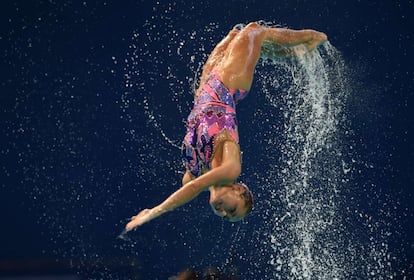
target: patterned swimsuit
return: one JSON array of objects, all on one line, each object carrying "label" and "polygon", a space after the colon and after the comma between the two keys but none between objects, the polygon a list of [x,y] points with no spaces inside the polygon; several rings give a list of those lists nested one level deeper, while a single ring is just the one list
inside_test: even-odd
[{"label": "patterned swimsuit", "polygon": [[210,164],[214,149],[214,143],[218,135],[225,129],[237,144],[239,140],[237,129],[237,123],[235,107],[237,102],[245,98],[248,92],[242,89],[228,89],[222,82],[217,72],[214,69],[207,78],[198,97],[194,102],[194,106],[187,120],[187,132],[183,141],[183,147],[182,152],[188,170],[196,177],[200,176],[204,169],[210,169]]}]

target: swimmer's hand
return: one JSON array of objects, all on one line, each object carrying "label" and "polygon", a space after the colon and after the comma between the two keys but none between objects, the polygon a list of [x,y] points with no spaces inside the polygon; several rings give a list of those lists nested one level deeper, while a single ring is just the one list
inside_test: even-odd
[{"label": "swimmer's hand", "polygon": [[125,227],[125,232],[126,232],[130,231],[139,226],[149,221],[154,218],[152,214],[153,214],[153,209],[144,209],[135,216],[131,217],[130,221]]}]

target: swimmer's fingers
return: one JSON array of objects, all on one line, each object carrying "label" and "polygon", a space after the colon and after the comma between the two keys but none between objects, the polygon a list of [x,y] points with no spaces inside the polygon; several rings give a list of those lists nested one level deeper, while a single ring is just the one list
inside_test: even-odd
[{"label": "swimmer's fingers", "polygon": [[125,226],[125,231],[128,232],[143,224],[145,222],[141,220],[143,219],[136,218],[132,220]]},{"label": "swimmer's fingers", "polygon": [[134,220],[130,221],[125,227],[125,228],[124,232],[126,233],[130,231],[139,226],[139,224]]},{"label": "swimmer's fingers", "polygon": [[125,231],[127,232],[143,224],[149,220],[149,218],[151,211],[150,209],[144,209],[146,210],[142,210],[138,215],[132,217],[125,227]]}]

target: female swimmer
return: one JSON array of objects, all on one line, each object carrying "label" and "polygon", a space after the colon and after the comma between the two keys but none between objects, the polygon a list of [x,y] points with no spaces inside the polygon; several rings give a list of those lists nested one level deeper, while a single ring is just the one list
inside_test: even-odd
[{"label": "female swimmer", "polygon": [[256,64],[261,56],[272,57],[294,57],[313,50],[327,40],[327,36],[323,33],[312,30],[294,30],[283,28],[274,28],[262,26],[257,23],[250,23],[240,30],[232,29],[229,33],[214,49],[204,65],[199,86],[194,95],[194,106],[187,120],[187,131],[183,143],[183,154],[186,165],[186,171],[182,180],[182,187],[168,197],[165,201],[151,209],[146,209],[133,216],[125,228],[125,233],[196,198],[203,190],[210,190],[210,204],[214,213],[232,222],[239,221],[249,213],[253,206],[253,195],[245,184],[235,182],[241,172],[241,158],[236,116],[236,104],[247,96],[252,84]]}]

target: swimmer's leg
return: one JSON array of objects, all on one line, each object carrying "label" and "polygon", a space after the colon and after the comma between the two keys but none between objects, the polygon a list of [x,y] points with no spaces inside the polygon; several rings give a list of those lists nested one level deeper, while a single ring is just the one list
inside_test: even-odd
[{"label": "swimmer's leg", "polygon": [[239,88],[249,90],[253,79],[254,70],[260,56],[262,43],[265,37],[267,28],[263,27],[256,23],[251,23],[241,30],[228,46],[225,53],[219,72],[223,82],[228,88]]},{"label": "swimmer's leg", "polygon": [[240,31],[236,29],[232,29],[225,38],[222,39],[215,47],[209,56],[206,62],[203,67],[203,70],[202,75],[200,80],[202,85],[202,83],[206,80],[205,79],[211,72],[216,66],[220,64],[224,56],[226,50],[231,42]]},{"label": "swimmer's leg", "polygon": [[309,50],[311,50],[326,40],[326,34],[312,30],[294,30],[282,28],[271,28],[262,26],[257,23],[250,23],[242,30],[236,36],[229,45],[222,63],[220,70],[220,74],[225,85],[231,88],[240,88],[249,90],[253,80],[254,70],[261,55],[263,44],[273,44],[274,56],[282,56],[286,54],[282,51],[288,48],[303,44]]}]

